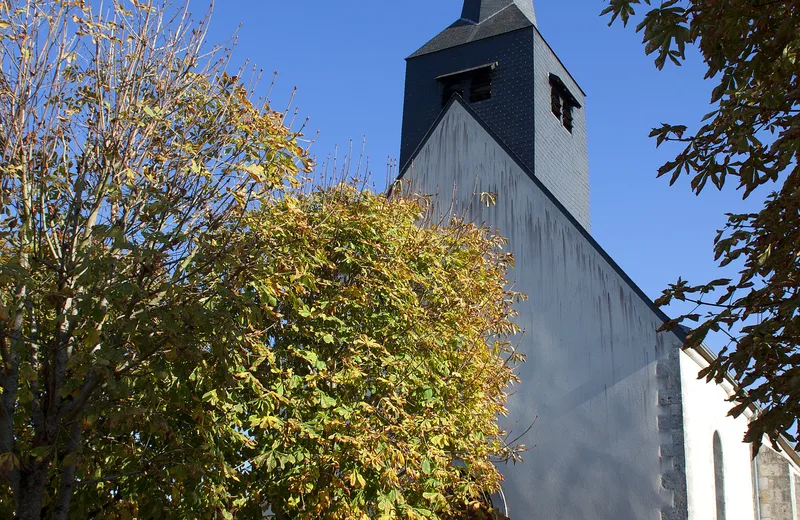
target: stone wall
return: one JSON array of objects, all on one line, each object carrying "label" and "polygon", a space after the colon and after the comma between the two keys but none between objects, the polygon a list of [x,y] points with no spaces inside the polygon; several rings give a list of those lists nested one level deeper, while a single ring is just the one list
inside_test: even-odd
[{"label": "stone wall", "polygon": [[765,445],[761,449],[757,458],[758,478],[758,501],[760,509],[760,520],[796,520],[796,505],[792,503],[795,495],[792,486],[797,484],[790,474],[792,470],[790,464],[785,458],[770,447]]},{"label": "stone wall", "polygon": [[658,361],[657,366],[659,408],[658,425],[661,440],[660,457],[662,475],[661,480],[662,491],[668,503],[662,508],[661,515],[662,520],[687,520],[687,497],[686,460],[683,421],[683,409],[680,364],[680,351],[676,349],[667,357]]}]

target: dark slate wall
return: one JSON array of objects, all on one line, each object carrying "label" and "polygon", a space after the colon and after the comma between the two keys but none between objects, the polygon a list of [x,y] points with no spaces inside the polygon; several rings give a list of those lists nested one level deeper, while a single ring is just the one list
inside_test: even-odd
[{"label": "dark slate wall", "polygon": [[442,75],[494,62],[500,63],[493,73],[493,90],[491,99],[470,104],[477,113],[504,142],[530,169],[534,171],[534,85],[533,76],[534,28],[529,27],[465,45],[409,59],[407,63],[405,98],[401,145],[400,164],[404,167],[442,110],[442,86],[435,78]]},{"label": "dark slate wall", "polygon": [[[543,38],[537,31],[534,46],[535,77],[533,81],[535,93],[533,102],[536,122],[535,145],[535,174],[581,224],[587,231],[591,231],[590,220],[590,192],[585,97],[580,88]],[[574,127],[571,133],[565,129],[561,121],[553,115],[551,107],[551,89],[549,77],[551,73],[557,75],[583,107],[573,109]]]}]

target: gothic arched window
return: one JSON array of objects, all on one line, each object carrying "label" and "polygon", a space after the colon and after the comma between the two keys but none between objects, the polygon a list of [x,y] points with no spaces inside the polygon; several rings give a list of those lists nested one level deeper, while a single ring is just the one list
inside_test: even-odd
[{"label": "gothic arched window", "polygon": [[713,438],[713,452],[714,470],[715,484],[716,506],[716,520],[726,520],[725,497],[724,472],[724,465],[721,439],[718,431],[715,431]]}]

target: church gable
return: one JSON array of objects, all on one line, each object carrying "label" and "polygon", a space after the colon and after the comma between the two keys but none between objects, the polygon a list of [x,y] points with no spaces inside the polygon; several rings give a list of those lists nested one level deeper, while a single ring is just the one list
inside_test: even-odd
[{"label": "church gable", "polygon": [[[529,518],[527,511],[536,511],[534,518],[609,518],[631,520],[685,511],[685,486],[674,471],[682,459],[681,417],[669,415],[677,403],[667,403],[667,395],[680,395],[680,378],[664,376],[675,372],[675,357],[682,339],[672,333],[655,333],[665,318],[546,187],[494,133],[463,100],[455,99],[448,105],[410,160],[402,176],[415,192],[435,195],[440,214],[453,212],[497,227],[509,240],[509,250],[517,260],[510,277],[514,287],[531,298],[518,306],[518,323],[525,332],[519,348],[529,359],[519,370],[523,383],[513,392],[505,425],[513,438],[536,424],[521,442],[534,447],[521,465],[501,468],[507,478],[505,489],[512,518]],[[481,193],[496,193],[497,205],[488,207],[481,203]],[[672,457],[666,466],[665,453]]]},{"label": "church gable", "polygon": [[[730,384],[714,385],[696,377],[714,355],[706,351],[681,351],[681,331],[659,334],[655,332],[666,318],[548,189],[461,98],[453,98],[440,115],[400,176],[413,192],[435,195],[434,210],[443,215],[454,213],[500,228],[517,262],[510,275],[514,287],[531,298],[519,306],[519,325],[526,331],[519,348],[529,359],[521,368],[522,385],[511,396],[506,426],[514,437],[536,421],[534,428],[520,441],[534,447],[519,466],[501,468],[506,477],[505,495],[512,518],[530,518],[519,511],[536,511],[534,518],[590,518],[622,520],[648,518],[699,520],[726,513],[726,518],[746,518],[757,506],[763,519],[790,520],[800,507],[800,471],[796,456],[785,442],[780,446],[787,452],[779,455],[766,444],[756,461],[750,459],[750,446],[741,442],[750,416],[728,417]],[[496,194],[496,206],[483,205],[482,193]],[[586,476],[587,465],[603,484]]]},{"label": "church gable", "polygon": [[[420,170],[446,171],[453,161],[476,173],[476,177],[488,176],[500,166],[505,171],[517,170],[520,176],[527,178],[572,225],[645,303],[663,322],[669,319],[596,241],[575,216],[549,188],[531,171],[520,157],[499,137],[461,97],[457,96],[451,99],[431,126],[399,175],[398,180],[416,179],[412,182],[412,190],[418,191],[422,185],[430,185],[430,181],[420,181]],[[473,190],[476,182],[474,178],[467,185],[455,188],[454,196],[456,200],[476,196],[464,190]],[[447,186],[437,182],[436,192],[423,192],[430,195],[444,196],[446,200],[440,202],[449,203]],[[474,155],[475,163],[465,152],[480,149],[487,153]],[[482,142],[488,140],[492,146],[476,145],[471,139]],[[682,343],[684,335],[683,331],[676,329],[675,334]],[[447,174],[435,174],[437,179],[446,180]],[[446,191],[440,192],[440,187]]]}]

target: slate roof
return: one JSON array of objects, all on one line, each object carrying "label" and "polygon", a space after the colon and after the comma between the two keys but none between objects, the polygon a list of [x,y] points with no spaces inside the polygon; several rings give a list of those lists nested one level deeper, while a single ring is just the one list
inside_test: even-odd
[{"label": "slate roof", "polygon": [[536,20],[532,0],[465,0],[461,18],[427,43],[409,57],[409,59],[439,51],[516,30],[536,26]]},{"label": "slate roof", "polygon": [[516,5],[535,25],[536,21],[532,0],[465,0],[462,12],[462,19],[469,20],[478,23],[483,22],[511,5]]}]

